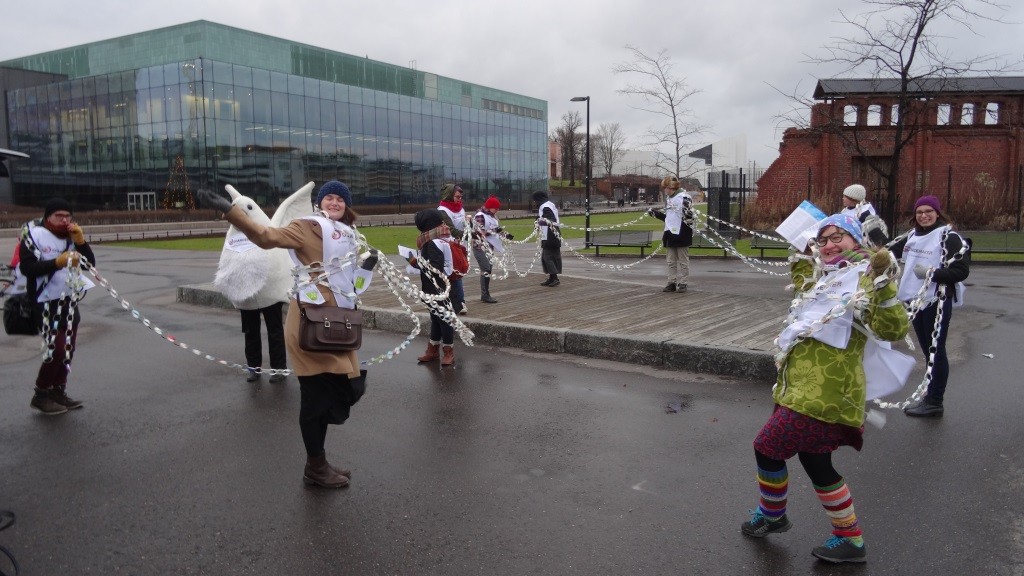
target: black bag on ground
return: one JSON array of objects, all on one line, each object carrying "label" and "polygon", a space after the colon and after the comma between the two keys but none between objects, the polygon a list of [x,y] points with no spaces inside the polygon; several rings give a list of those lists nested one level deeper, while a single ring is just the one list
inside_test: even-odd
[{"label": "black bag on ground", "polygon": [[37,308],[29,298],[27,294],[17,294],[6,297],[3,309],[3,321],[5,330],[8,335],[39,335],[41,326],[41,318],[38,313]]}]

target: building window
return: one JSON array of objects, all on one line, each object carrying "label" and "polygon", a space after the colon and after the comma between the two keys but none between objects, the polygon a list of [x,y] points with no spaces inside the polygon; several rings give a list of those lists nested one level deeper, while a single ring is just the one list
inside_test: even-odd
[{"label": "building window", "polygon": [[891,108],[891,113],[890,124],[895,125],[899,122],[899,104],[894,104]]},{"label": "building window", "polygon": [[984,123],[987,125],[997,125],[999,122],[999,103],[995,102],[986,103],[985,110],[985,116]]},{"label": "building window", "polygon": [[882,109],[881,105],[869,105],[867,109],[867,126],[881,126],[881,121]]},{"label": "building window", "polygon": [[849,126],[853,126],[857,124],[857,114],[858,108],[854,105],[848,105],[843,107],[843,117],[844,125]]},{"label": "building window", "polygon": [[945,126],[950,124],[951,118],[951,104],[939,104],[937,107],[937,124],[941,126]]},{"label": "building window", "polygon": [[975,107],[973,103],[966,103],[962,105],[961,112],[960,125],[972,125],[974,122],[974,117]]}]

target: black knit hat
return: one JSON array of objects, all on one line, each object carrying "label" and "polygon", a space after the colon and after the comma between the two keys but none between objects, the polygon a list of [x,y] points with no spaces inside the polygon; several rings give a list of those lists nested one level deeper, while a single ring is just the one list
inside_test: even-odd
[{"label": "black knit hat", "polygon": [[537,191],[532,194],[532,198],[534,202],[541,203],[546,202],[549,197],[546,191]]},{"label": "black knit hat", "polygon": [[72,214],[72,209],[70,203],[66,200],[62,198],[52,198],[46,203],[44,211],[44,220],[48,219],[53,213],[60,211],[66,211]]},{"label": "black knit hat", "polygon": [[417,228],[420,232],[425,232],[433,229],[441,225],[443,221],[439,210],[431,208],[417,212],[414,217],[414,221]]}]

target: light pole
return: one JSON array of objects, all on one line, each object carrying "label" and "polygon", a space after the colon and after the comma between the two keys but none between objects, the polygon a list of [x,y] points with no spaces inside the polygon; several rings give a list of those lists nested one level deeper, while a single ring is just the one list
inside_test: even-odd
[{"label": "light pole", "polygon": [[590,184],[591,178],[590,129],[589,112],[590,96],[572,97],[571,101],[577,102],[582,101],[586,101],[586,152],[585,179],[585,248],[590,248]]}]

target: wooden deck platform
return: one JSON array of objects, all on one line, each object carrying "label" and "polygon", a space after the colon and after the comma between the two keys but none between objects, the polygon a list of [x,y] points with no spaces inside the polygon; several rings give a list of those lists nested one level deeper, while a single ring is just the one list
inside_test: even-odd
[{"label": "wooden deck platform", "polygon": [[[561,284],[553,289],[539,285],[546,276],[530,274],[524,278],[513,275],[506,279],[491,281],[491,294],[499,303],[490,305],[479,301],[479,278],[471,275],[464,282],[470,318],[554,328],[597,332],[606,334],[683,341],[692,344],[762,351],[770,351],[788,310],[788,301],[708,292],[692,288],[686,293],[663,293],[659,288],[627,282],[561,275]],[[399,310],[397,300],[389,291],[371,288],[362,297],[364,306]],[[424,307],[418,304],[413,310],[424,311]]]}]

